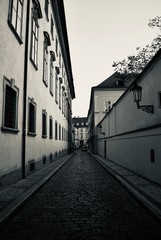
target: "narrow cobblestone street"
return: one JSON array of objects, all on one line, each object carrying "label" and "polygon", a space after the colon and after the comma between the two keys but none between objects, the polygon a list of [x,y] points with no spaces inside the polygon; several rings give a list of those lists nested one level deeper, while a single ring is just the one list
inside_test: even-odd
[{"label": "narrow cobblestone street", "polygon": [[77,151],[75,155],[66,163],[62,169],[58,172],[26,203],[0,231],[0,239],[7,240],[11,239],[32,240],[64,239],[65,240],[89,240],[96,239],[101,240],[105,239],[114,240],[124,240],[161,239],[161,224],[156,221],[125,189],[108,174],[106,170],[99,165],[94,159],[85,152]]}]

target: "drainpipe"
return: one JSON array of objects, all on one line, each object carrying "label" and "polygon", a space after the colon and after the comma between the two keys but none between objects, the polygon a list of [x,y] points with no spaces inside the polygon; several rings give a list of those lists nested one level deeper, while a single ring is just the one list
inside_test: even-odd
[{"label": "drainpipe", "polygon": [[29,37],[29,24],[30,6],[30,0],[28,0],[27,3],[26,21],[26,26],[25,41],[25,45],[24,62],[24,78],[23,95],[23,121],[22,138],[22,178],[25,178],[25,171],[26,153],[26,117],[27,113],[26,115],[27,108],[26,110],[27,102],[27,90],[28,68],[28,55]]}]

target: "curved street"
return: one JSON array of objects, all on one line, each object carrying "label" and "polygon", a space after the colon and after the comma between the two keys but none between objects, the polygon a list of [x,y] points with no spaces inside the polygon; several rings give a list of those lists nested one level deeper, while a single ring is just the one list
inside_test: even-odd
[{"label": "curved street", "polygon": [[1,230],[0,239],[7,240],[12,239],[16,239],[26,240],[30,239],[39,240],[57,239],[72,240],[89,240],[96,239],[101,240],[105,239],[116,240],[124,240],[161,239],[161,230],[160,223],[151,215],[112,177],[107,172],[104,168],[85,152],[78,150],[74,156],[31,198]]}]

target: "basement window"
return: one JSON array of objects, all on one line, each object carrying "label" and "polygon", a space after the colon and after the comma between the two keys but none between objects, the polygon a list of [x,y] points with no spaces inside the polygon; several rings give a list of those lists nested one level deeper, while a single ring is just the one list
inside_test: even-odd
[{"label": "basement window", "polygon": [[159,108],[161,108],[161,92],[158,92],[158,98]]}]

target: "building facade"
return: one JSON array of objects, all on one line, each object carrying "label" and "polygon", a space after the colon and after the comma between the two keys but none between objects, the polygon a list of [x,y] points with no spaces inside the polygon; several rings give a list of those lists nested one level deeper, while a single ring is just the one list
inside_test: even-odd
[{"label": "building facade", "polygon": [[75,128],[75,132],[77,137],[76,136],[75,147],[77,148],[88,144],[88,131],[87,118],[85,117],[77,117],[79,118],[74,117],[72,120],[73,124]]},{"label": "building facade", "polygon": [[63,0],[39,0],[14,0],[0,1],[0,29],[2,33],[0,40],[0,58],[1,62],[0,69],[0,110],[1,114],[0,123],[1,127],[0,138],[0,150],[1,154],[0,165],[0,177],[1,185],[9,184],[23,178],[30,173],[40,168],[53,161],[54,159],[70,152],[72,148],[72,100],[75,96],[67,33],[66,26]]},{"label": "building facade", "polygon": [[[161,139],[161,87],[160,83],[161,69],[161,49],[158,52],[132,84],[116,102],[111,110],[97,126],[97,154],[110,160],[154,182],[161,184],[161,162],[160,158],[161,154],[161,149],[160,145]],[[142,87],[142,99],[140,103],[140,107],[138,110],[136,102],[133,101],[131,94],[131,88],[136,84]],[[153,105],[153,113],[145,111],[151,109],[147,105]]]},{"label": "building facade", "polygon": [[90,103],[88,113],[88,132],[89,146],[90,150],[94,153],[97,153],[96,142],[97,135],[96,131],[96,127],[99,122],[103,119],[105,115],[109,112],[113,105],[124,92],[130,84],[132,82],[132,78],[131,77],[127,78],[127,77],[123,75],[118,73],[115,73],[98,85],[94,87],[91,88],[91,92]]}]

